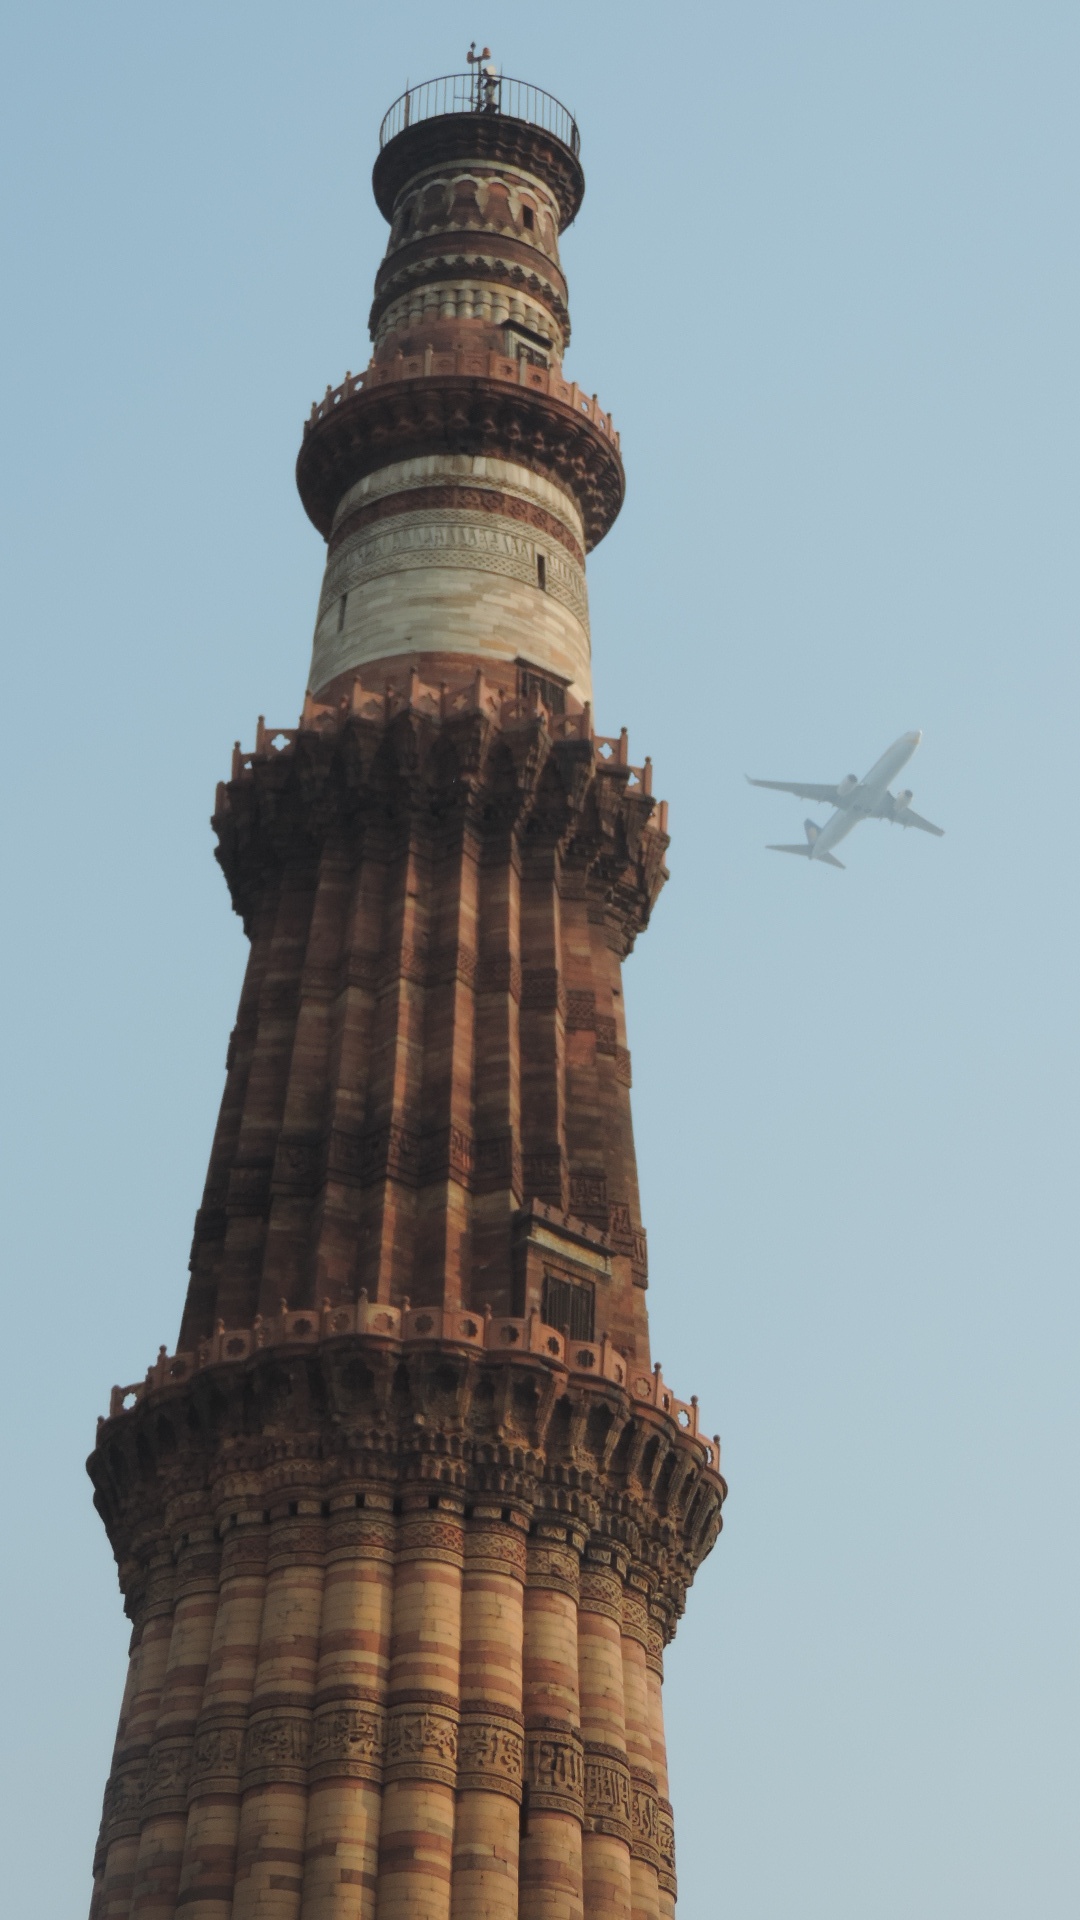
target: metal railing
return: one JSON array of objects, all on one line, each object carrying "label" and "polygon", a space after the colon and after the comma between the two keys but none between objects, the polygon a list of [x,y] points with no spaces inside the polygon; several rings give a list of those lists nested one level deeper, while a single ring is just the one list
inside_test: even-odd
[{"label": "metal railing", "polygon": [[391,105],[380,127],[380,149],[411,125],[436,117],[471,114],[501,115],[535,126],[554,136],[577,157],[580,146],[579,130],[569,110],[551,95],[528,83],[499,74],[478,61],[470,72],[439,77],[407,90]]}]

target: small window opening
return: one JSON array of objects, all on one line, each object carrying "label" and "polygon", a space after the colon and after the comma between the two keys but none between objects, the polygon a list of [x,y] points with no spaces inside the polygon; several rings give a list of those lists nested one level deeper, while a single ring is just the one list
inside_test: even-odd
[{"label": "small window opening", "polygon": [[412,208],[406,208],[402,214],[400,224],[400,235],[405,236],[410,230],[411,226]]},{"label": "small window opening", "polygon": [[355,1507],[362,1510],[365,1506],[365,1494],[357,1494],[355,1497]]},{"label": "small window opening", "polygon": [[429,1510],[437,1510],[439,1506],[439,1494],[430,1494],[428,1501],[428,1506]]},{"label": "small window opening", "polygon": [[563,714],[565,710],[565,684],[531,669],[519,662],[519,681],[518,692],[519,698],[528,699],[535,690],[551,714]]},{"label": "small window opening", "polygon": [[523,224],[526,229],[533,230],[535,226],[535,213],[533,208],[527,205],[523,205]]},{"label": "small window opening", "polygon": [[298,1516],[299,1511],[298,1502],[294,1501],[289,1503],[289,1514],[292,1518]]},{"label": "small window opening", "polygon": [[347,591],[339,600],[338,609],[337,632],[340,633],[343,629],[345,618],[348,595]]},{"label": "small window opening", "polygon": [[594,1339],[595,1317],[595,1289],[591,1282],[571,1280],[563,1276],[549,1273],[544,1276],[542,1315],[544,1323],[568,1335],[571,1340],[591,1343]]},{"label": "small window opening", "polygon": [[537,584],[541,591],[546,591],[547,583],[547,574],[546,559],[543,554],[537,553]]},{"label": "small window opening", "polygon": [[401,1497],[397,1497],[393,1499],[392,1507],[392,1511],[395,1516],[400,1516],[403,1510],[403,1503]]}]

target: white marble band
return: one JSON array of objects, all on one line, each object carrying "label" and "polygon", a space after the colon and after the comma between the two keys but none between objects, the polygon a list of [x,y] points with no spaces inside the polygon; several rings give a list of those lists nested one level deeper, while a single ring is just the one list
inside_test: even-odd
[{"label": "white marble band", "polygon": [[[341,537],[326,567],[314,640],[310,687],[316,693],[340,674],[395,655],[450,651],[503,662],[522,658],[568,683],[572,695],[583,701],[592,698],[586,572],[567,545],[583,546],[583,531],[576,505],[554,484],[513,463],[479,457],[443,455],[399,463],[359,482],[342,501],[335,521]],[[347,520],[379,502],[384,511],[350,529]],[[521,504],[521,517],[500,510],[507,498]],[[407,495],[423,489],[423,506],[410,510]],[[455,505],[431,504],[443,486]],[[566,530],[570,542],[560,541],[551,528],[552,519]]]}]

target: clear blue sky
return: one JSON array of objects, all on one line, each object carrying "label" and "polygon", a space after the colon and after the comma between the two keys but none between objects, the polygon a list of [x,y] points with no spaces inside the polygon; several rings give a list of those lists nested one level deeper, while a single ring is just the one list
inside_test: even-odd
[{"label": "clear blue sky", "polygon": [[[385,232],[368,190],[380,116],[406,82],[460,67],[469,39],[486,35],[505,69],[555,91],[579,116],[589,191],[565,249],[575,325],[568,369],[616,415],[630,482],[621,522],[590,563],[598,723],[651,755],[672,815],[671,883],[627,976],[656,1353],[724,1437],[728,1520],[669,1658],[668,1709],[684,1920],[1069,1920],[1078,1912],[1077,932],[1078,10],[1062,0],[833,0],[745,5],[500,4],[493,19],[455,5],[36,3],[7,11],[2,56],[5,796],[6,1570],[3,1580],[5,1896],[12,1914],[80,1915],[120,1691],[125,1637],[112,1563],[81,1467],[111,1383],[136,1378],[175,1330],[245,951],[212,855],[207,818],[234,739],[298,714],[322,561],[291,476],[310,399],[366,358],[365,314]],[[743,773],[833,781],[915,726],[925,734],[908,778],[945,840],[866,826],[849,842],[843,875],[763,852],[800,834],[804,804],[746,788]]]}]

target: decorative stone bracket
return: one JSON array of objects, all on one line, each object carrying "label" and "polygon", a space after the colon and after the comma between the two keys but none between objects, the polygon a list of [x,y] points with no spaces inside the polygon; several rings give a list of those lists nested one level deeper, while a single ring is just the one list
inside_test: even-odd
[{"label": "decorative stone bracket", "polygon": [[[285,1301],[276,1317],[257,1316],[251,1328],[228,1328],[219,1320],[215,1333],[194,1351],[168,1355],[164,1345],[142,1381],[111,1390],[108,1420],[118,1419],[147,1399],[182,1387],[205,1369],[240,1364],[267,1348],[292,1352],[361,1336],[377,1351],[437,1345],[498,1354],[505,1359],[541,1360],[557,1372],[607,1382],[626,1391],[634,1401],[656,1408],[695,1442],[705,1469],[720,1477],[720,1437],[707,1438],[701,1433],[697,1396],[682,1402],[664,1382],[659,1362],[650,1372],[634,1372],[606,1337],[598,1343],[574,1341],[544,1323],[535,1311],[522,1320],[434,1307],[395,1306],[369,1301],[363,1293],[355,1305],[324,1306],[319,1310],[289,1310]],[[106,1420],[98,1422],[99,1437]]]}]

